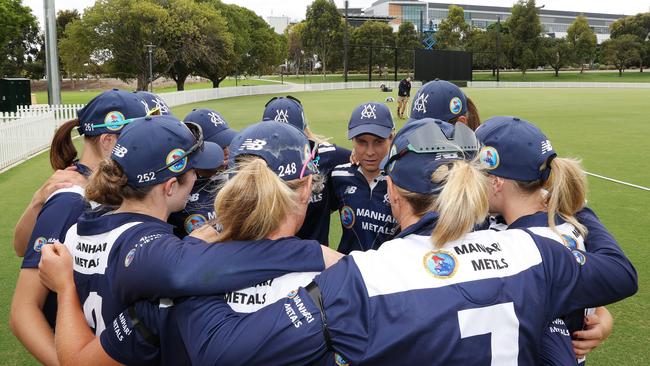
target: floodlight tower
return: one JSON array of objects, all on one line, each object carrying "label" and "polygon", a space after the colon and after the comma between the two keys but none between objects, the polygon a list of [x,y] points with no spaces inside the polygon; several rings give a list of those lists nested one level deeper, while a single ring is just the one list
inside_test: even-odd
[{"label": "floodlight tower", "polygon": [[46,72],[48,83],[48,104],[53,105],[61,104],[61,89],[59,67],[58,62],[57,43],[56,24],[55,5],[54,0],[44,0],[44,16],[45,44]]}]

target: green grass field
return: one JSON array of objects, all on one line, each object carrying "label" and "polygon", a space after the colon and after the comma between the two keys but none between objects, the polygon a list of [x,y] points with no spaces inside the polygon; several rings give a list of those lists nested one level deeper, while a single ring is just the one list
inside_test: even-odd
[{"label": "green grass field", "polygon": [[[648,101],[650,90],[589,89],[465,89],[477,104],[483,119],[496,115],[516,115],[534,122],[546,132],[560,155],[580,157],[587,171],[650,187],[650,150],[647,143],[650,130]],[[647,248],[647,230],[650,225],[650,192],[630,188],[589,177],[590,189],[589,204],[617,238],[639,272],[640,292],[634,297],[608,307],[615,317],[615,323],[613,335],[588,358],[591,366],[605,366],[617,364],[634,365],[647,365],[647,346],[650,342],[650,321],[647,316],[650,311],[650,252]],[[0,319],[8,319],[10,301],[20,263],[14,255],[11,240],[13,226],[32,194],[50,173],[46,153],[0,175],[0,207],[3,211],[0,220],[0,259]],[[388,95],[374,90],[346,90],[332,92],[296,93],[305,106],[310,126],[317,133],[331,137],[333,142],[349,147],[345,132],[349,114],[356,105],[368,101],[382,101]],[[195,107],[209,107],[220,111],[233,127],[239,129],[262,118],[263,105],[271,95],[236,98],[206,102],[174,108],[174,114],[182,117]],[[0,324],[0,363],[10,365],[36,364],[9,332],[7,322]],[[333,219],[330,242],[336,244],[340,234],[338,219]],[[396,122],[400,128],[405,121],[400,120]]]},{"label": "green grass field", "polygon": [[[104,91],[106,89],[89,89],[91,90],[77,91],[66,91],[62,92],[62,104],[85,104],[95,96]],[[250,79],[240,79],[236,82],[238,86],[243,86],[264,85],[275,84],[275,82],[262,80]],[[199,82],[197,83],[187,83],[184,88],[188,90],[212,88],[212,82]],[[47,91],[35,92],[38,104],[47,103]],[[167,86],[169,87],[154,88],[155,93],[173,92],[177,90],[175,86]],[[228,87],[235,86],[235,78],[226,78],[220,85],[220,87]]]}]

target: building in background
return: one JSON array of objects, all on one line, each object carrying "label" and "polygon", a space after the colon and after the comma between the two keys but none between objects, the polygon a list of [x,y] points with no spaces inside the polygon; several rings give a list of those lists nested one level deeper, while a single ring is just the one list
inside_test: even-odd
[{"label": "building in background", "polygon": [[[348,20],[351,27],[359,27],[364,23],[368,21],[377,21],[392,24],[390,23],[394,21],[398,18],[391,16],[387,16],[367,14],[362,8],[348,8]],[[342,9],[338,9],[342,17],[346,16],[345,15],[345,8],[340,8]]]},{"label": "building in background", "polygon": [[[389,22],[395,29],[403,22],[412,22],[418,30],[439,24],[447,17],[449,5],[456,5],[464,8],[466,22],[475,28],[485,29],[499,18],[504,22],[511,14],[511,9],[507,7],[484,6],[428,2],[416,0],[379,0],[363,11],[366,16],[389,17],[395,18]],[[584,15],[597,36],[598,44],[610,38],[609,26],[618,19],[626,16],[621,14],[610,14],[583,12],[560,11],[544,9],[540,9],[540,20],[545,33],[552,37],[566,38],[568,28],[578,15]]]},{"label": "building in background", "polygon": [[290,24],[290,22],[289,17],[285,16],[268,16],[266,20],[269,25],[273,28],[275,32],[279,34],[283,34],[285,30]]}]

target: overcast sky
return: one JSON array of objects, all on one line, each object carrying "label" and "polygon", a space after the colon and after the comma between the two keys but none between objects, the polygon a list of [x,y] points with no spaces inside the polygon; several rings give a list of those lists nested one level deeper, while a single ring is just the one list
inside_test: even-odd
[{"label": "overcast sky", "polygon": [[[592,0],[537,0],[538,5],[545,5],[546,9],[619,14],[633,14],[650,11],[650,0],[642,0],[596,1]],[[278,16],[287,15],[293,20],[301,20],[305,18],[306,7],[314,0],[222,0],[227,3],[232,3],[249,8],[264,18],[271,15]],[[55,0],[55,10],[70,9],[77,8],[81,11],[95,2],[94,0]],[[516,1],[512,0],[466,0],[458,2],[464,4],[502,6],[510,6]],[[31,6],[42,27],[43,0],[23,0],[24,5]],[[371,5],[374,0],[350,0],[350,7],[365,8]],[[343,7],[344,0],[334,0],[338,7]],[[439,2],[453,3],[448,0]]]}]

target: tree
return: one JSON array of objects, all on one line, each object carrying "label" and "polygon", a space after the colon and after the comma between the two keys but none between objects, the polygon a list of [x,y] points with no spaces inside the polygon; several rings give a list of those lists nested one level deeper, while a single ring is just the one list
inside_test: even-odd
[{"label": "tree", "polygon": [[307,8],[304,35],[304,42],[308,49],[317,54],[322,64],[322,71],[324,77],[327,71],[327,66],[334,50],[342,47],[341,37],[342,33],[342,27],[341,16],[332,0],[316,0]]},{"label": "tree", "polygon": [[169,2],[170,28],[174,33],[168,35],[162,46],[166,51],[171,63],[167,75],[176,82],[177,90],[182,91],[186,80],[189,75],[197,70],[197,65],[203,62],[214,64],[221,69],[232,53],[233,42],[232,37],[228,30],[226,21],[216,9],[208,4],[200,4],[190,0],[176,0]]},{"label": "tree", "polygon": [[[360,27],[354,29],[351,36],[351,43],[355,48],[353,63],[356,67],[370,66],[374,69],[376,65],[380,72],[394,60],[395,37],[391,27],[384,22],[368,21],[363,23]],[[370,52],[372,52],[372,65],[369,65],[370,59]]]},{"label": "tree", "polygon": [[634,35],[627,34],[605,41],[602,45],[603,59],[607,62],[613,64],[619,71],[619,76],[622,77],[623,71],[624,69],[638,60],[640,56],[640,51],[639,49],[641,46]]},{"label": "tree", "polygon": [[542,27],[539,17],[539,13],[534,0],[520,0],[512,7],[512,14],[506,22],[512,36],[512,55],[513,60],[520,69],[524,76],[527,68],[534,66],[538,57],[540,50]]},{"label": "tree", "polygon": [[576,17],[575,21],[570,25],[567,31],[567,38],[573,49],[573,52],[577,61],[580,62],[581,69],[581,73],[583,73],[585,63],[590,63],[593,59],[596,51],[597,39],[593,31],[590,27],[586,18],[583,15]]},{"label": "tree", "polygon": [[403,48],[398,51],[398,67],[404,67],[412,70],[414,66],[414,50],[423,48],[420,38],[413,23],[409,22],[400,23],[396,37],[396,41],[397,47]]},{"label": "tree", "polygon": [[62,33],[62,37],[59,43],[59,56],[61,60],[61,66],[68,76],[74,83],[74,79],[86,74],[86,66],[91,63],[91,56],[93,49],[90,41],[87,36],[88,35],[81,20],[74,20],[68,24]]},{"label": "tree", "polygon": [[305,53],[305,49],[303,43],[303,35],[305,24],[304,22],[300,22],[287,28],[285,31],[285,35],[287,40],[287,57],[291,62],[294,66],[294,69],[297,76],[299,74],[300,66],[303,62],[304,57]]},{"label": "tree", "polygon": [[435,35],[438,47],[442,49],[455,50],[464,50],[470,34],[470,28],[466,21],[463,8],[455,5],[450,5],[449,8],[448,16],[441,22]]},{"label": "tree", "polygon": [[563,67],[569,65],[573,59],[573,51],[569,42],[564,38],[544,38],[542,43],[543,43],[542,49],[544,50],[546,63],[547,63],[555,70],[555,77],[559,77],[559,70]]},{"label": "tree", "polygon": [[617,38],[623,35],[628,34],[634,35],[642,46],[640,49],[640,61],[639,59],[640,73],[644,70],[644,65],[650,65],[650,41],[649,37],[650,33],[650,13],[643,13],[633,16],[625,17],[618,20],[610,26],[611,36],[613,38]]},{"label": "tree", "polygon": [[38,24],[29,7],[23,6],[20,0],[4,0],[0,5],[2,12],[0,19],[0,75],[7,76],[24,76],[26,65],[37,61],[37,57],[40,51],[39,34]]},{"label": "tree", "polygon": [[63,39],[67,25],[74,21],[82,19],[77,9],[72,10],[58,10],[56,18],[56,24],[57,40]]}]

